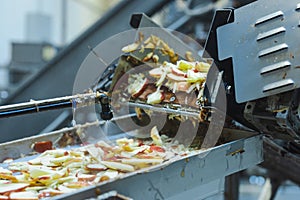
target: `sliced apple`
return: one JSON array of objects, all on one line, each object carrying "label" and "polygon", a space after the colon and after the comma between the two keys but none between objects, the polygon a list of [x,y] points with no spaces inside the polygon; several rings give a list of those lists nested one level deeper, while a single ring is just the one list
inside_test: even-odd
[{"label": "sliced apple", "polygon": [[26,162],[13,162],[15,163],[11,163],[8,168],[9,170],[14,171],[27,171],[29,168],[29,164]]},{"label": "sliced apple", "polygon": [[47,186],[33,186],[29,187],[27,187],[26,186],[25,191],[39,191],[47,188],[45,187]]},{"label": "sliced apple", "polygon": [[59,157],[69,155],[69,151],[67,151],[63,149],[55,149],[53,150],[48,150],[42,153],[41,156],[51,155],[55,157]]},{"label": "sliced apple", "polygon": [[0,200],[8,200],[9,198],[9,197],[4,195],[0,195]]},{"label": "sliced apple", "polygon": [[104,172],[103,175],[104,176],[106,176],[110,178],[108,179],[112,179],[118,176],[119,174],[119,172],[114,170],[108,170]]},{"label": "sliced apple", "polygon": [[135,42],[135,43],[130,44],[126,46],[121,49],[123,52],[128,53],[134,51],[139,47],[140,43],[139,42]]},{"label": "sliced apple", "polygon": [[209,73],[208,72],[211,66],[211,64],[203,62],[196,62],[195,66],[195,70],[199,72],[205,73]]},{"label": "sliced apple", "polygon": [[150,135],[154,143],[155,144],[159,146],[162,146],[163,143],[161,138],[159,134],[159,132],[157,128],[157,126],[155,126],[151,129],[150,134]]},{"label": "sliced apple", "polygon": [[84,181],[89,182],[93,181],[96,177],[96,175],[90,174],[77,174],[78,181]]},{"label": "sliced apple", "polygon": [[159,152],[164,153],[165,151],[166,150],[162,147],[154,145],[151,145],[150,148],[151,151]]},{"label": "sliced apple", "polygon": [[58,190],[52,189],[46,189],[41,191],[40,190],[39,197],[42,198],[49,197],[53,197],[59,195],[64,194],[64,192]]},{"label": "sliced apple", "polygon": [[128,91],[132,96],[133,97],[135,98],[142,94],[145,89],[146,89],[148,83],[148,79],[146,78],[142,79],[136,79],[133,84],[129,85],[128,90]]},{"label": "sliced apple", "polygon": [[133,139],[129,139],[124,137],[125,138],[120,138],[116,140],[117,146],[118,144],[121,148],[123,145],[126,145],[130,143],[133,143],[135,141]]},{"label": "sliced apple", "polygon": [[86,165],[86,167],[88,170],[97,171],[102,171],[107,169],[108,168],[104,165],[99,163],[94,163],[96,164],[90,164]]},{"label": "sliced apple", "polygon": [[38,199],[38,194],[36,192],[32,191],[25,191],[21,192],[14,192],[10,193],[10,196],[9,196],[11,200],[38,200],[39,198]]},{"label": "sliced apple", "polygon": [[149,71],[149,75],[156,78],[162,77],[160,76],[163,74],[163,70],[162,69],[158,67],[159,68],[153,68],[153,69]]},{"label": "sliced apple", "polygon": [[76,182],[72,182],[64,183],[64,187],[65,186],[69,188],[80,188],[85,187],[90,185],[91,184],[85,181],[78,181]]},{"label": "sliced apple", "polygon": [[9,170],[2,167],[0,167],[0,174],[12,174],[12,171]]},{"label": "sliced apple", "polygon": [[63,185],[59,185],[58,188],[58,190],[64,193],[68,193],[76,191],[77,190],[73,188],[69,188]]},{"label": "sliced apple", "polygon": [[171,70],[174,75],[182,76],[186,76],[186,73],[180,70],[175,66],[173,66],[172,65]]},{"label": "sliced apple", "polygon": [[9,180],[1,180],[0,178],[0,185],[10,183],[12,182]]},{"label": "sliced apple", "polygon": [[55,165],[59,165],[63,164],[63,163],[68,161],[72,159],[72,156],[68,155],[64,156],[60,156],[62,157],[53,158],[52,160],[49,161],[52,163],[57,164]]},{"label": "sliced apple", "polygon": [[14,175],[10,174],[4,174],[0,173],[0,179],[7,180],[9,180],[14,183],[18,182],[18,181]]},{"label": "sliced apple", "polygon": [[159,158],[155,159],[156,158],[152,159],[144,159],[134,158],[131,158],[127,159],[122,159],[121,162],[127,164],[134,165],[134,166],[154,164],[159,164],[163,162],[163,159]]},{"label": "sliced apple", "polygon": [[101,163],[107,167],[111,169],[112,169],[125,172],[130,172],[134,171],[134,167],[130,165],[124,164],[118,162],[102,161]]},{"label": "sliced apple", "polygon": [[164,98],[164,97],[163,93],[158,90],[159,91],[157,91],[153,93],[148,95],[147,98],[147,103],[150,104],[157,104],[161,102]]},{"label": "sliced apple", "polygon": [[106,142],[102,140],[100,142],[99,140],[96,144],[97,147],[106,148],[110,149],[113,148],[111,145]]},{"label": "sliced apple", "polygon": [[83,159],[78,157],[79,158],[75,157],[77,158],[73,158],[69,160],[68,161],[63,163],[62,166],[67,167],[65,166],[71,167],[69,165],[73,164],[74,166],[73,167],[78,165],[75,164],[79,163],[82,164],[80,163],[84,160]]},{"label": "sliced apple", "polygon": [[186,71],[191,69],[194,68],[194,64],[190,62],[182,60],[181,60],[177,62],[177,65],[178,69],[183,70],[181,71]]},{"label": "sliced apple", "polygon": [[31,167],[29,170],[30,177],[34,178],[35,179],[39,177],[48,176],[50,176],[56,173],[56,171],[50,169],[45,167]]},{"label": "sliced apple", "polygon": [[157,87],[161,86],[165,79],[167,74],[167,71],[163,71],[163,73],[156,83],[156,86],[159,86]]},{"label": "sliced apple", "polygon": [[145,145],[140,147],[134,149],[134,150],[131,151],[121,152],[121,156],[125,157],[129,158],[127,157],[132,157],[141,152],[145,151],[148,147]]},{"label": "sliced apple", "polygon": [[0,187],[0,194],[6,193],[8,192],[19,191],[27,187],[28,186],[30,185],[26,183],[10,183],[8,184],[1,184]]},{"label": "sliced apple", "polygon": [[188,79],[183,76],[176,75],[172,73],[168,73],[170,74],[167,74],[167,78],[170,80],[178,82],[183,82],[187,80]]},{"label": "sliced apple", "polygon": [[204,73],[199,72],[195,72],[191,70],[190,69],[187,73],[187,82],[192,83],[198,82],[202,82],[206,80],[206,74]]},{"label": "sliced apple", "polygon": [[46,152],[44,151],[53,149],[52,142],[53,141],[38,141],[40,142],[36,142],[33,144],[33,148],[36,152],[41,153]]}]

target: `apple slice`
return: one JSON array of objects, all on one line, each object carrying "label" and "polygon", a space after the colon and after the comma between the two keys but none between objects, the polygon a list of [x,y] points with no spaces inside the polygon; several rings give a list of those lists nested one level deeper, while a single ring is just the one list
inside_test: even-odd
[{"label": "apple slice", "polygon": [[134,51],[139,47],[140,43],[141,42],[137,42],[130,44],[126,46],[121,49],[123,52],[128,53]]},{"label": "apple slice", "polygon": [[103,171],[98,173],[96,179],[94,181],[95,183],[102,182],[107,180],[116,178],[119,174],[119,172],[115,170],[107,169],[109,170]]},{"label": "apple slice", "polygon": [[157,104],[161,102],[164,98],[163,94],[159,90],[153,93],[148,95],[147,98],[147,104]]},{"label": "apple slice", "polygon": [[157,128],[157,126],[155,126],[151,129],[150,134],[150,135],[154,143],[155,144],[159,146],[162,146],[163,143],[159,134],[159,132]]},{"label": "apple slice", "polygon": [[177,68],[175,67],[177,66],[173,66],[171,67],[171,71],[174,75],[181,76],[186,76],[186,73],[182,71]]},{"label": "apple slice", "polygon": [[188,79],[183,76],[179,76],[172,73],[168,73],[170,74],[167,74],[167,78],[170,80],[178,82],[183,82],[187,80]]},{"label": "apple slice", "polygon": [[121,156],[129,158],[130,157],[132,157],[136,155],[141,152],[145,151],[148,147],[145,145],[140,147],[139,147],[135,149],[132,151],[127,151],[127,152],[125,151],[121,152]]},{"label": "apple slice", "polygon": [[59,166],[63,164],[63,163],[68,161],[72,159],[72,156],[68,155],[64,156],[58,157],[57,158],[53,158],[50,162],[56,164],[54,165],[59,165]]},{"label": "apple slice", "polygon": [[149,71],[149,75],[153,77],[158,78],[163,74],[163,70],[162,69],[158,67],[159,68],[153,68],[153,69]]},{"label": "apple slice", "polygon": [[90,185],[92,184],[85,181],[78,181],[76,182],[70,182],[64,183],[64,187],[65,186],[69,188],[80,188],[85,187]]},{"label": "apple slice", "polygon": [[204,73],[199,72],[195,72],[191,70],[190,69],[187,73],[187,82],[192,83],[200,82],[204,82],[206,79],[206,74]]},{"label": "apple slice", "polygon": [[0,178],[0,185],[5,184],[11,183],[11,181],[9,180],[1,180]]},{"label": "apple slice", "polygon": [[144,165],[155,164],[159,164],[163,162],[163,159],[159,158],[147,159],[134,158],[131,158],[127,159],[122,159],[121,162],[123,163],[132,165],[137,166]]},{"label": "apple slice", "polygon": [[205,73],[209,73],[208,72],[211,66],[211,64],[203,62],[196,62],[195,66],[195,70],[199,72]]},{"label": "apple slice", "polygon": [[77,174],[78,181],[84,181],[89,182],[93,181],[96,177],[96,175],[88,174]]},{"label": "apple slice", "polygon": [[0,179],[6,180],[10,180],[10,181],[15,183],[18,182],[18,181],[14,175],[10,174],[4,174],[0,173]]},{"label": "apple slice", "polygon": [[57,172],[46,167],[31,167],[29,170],[30,177],[35,179],[36,178],[41,177],[54,175],[56,172],[57,174]]},{"label": "apple slice", "polygon": [[191,69],[194,68],[194,64],[190,62],[182,60],[181,60],[177,62],[177,65],[178,69],[183,70],[181,71],[186,71]]},{"label": "apple slice", "polygon": [[108,170],[104,172],[103,175],[109,177],[109,179],[111,179],[116,178],[119,174],[119,172],[114,170]]},{"label": "apple slice", "polygon": [[83,159],[81,158],[71,158],[73,159],[69,160],[68,161],[63,163],[62,166],[64,167],[68,166],[70,168],[71,163],[73,167],[78,165],[75,164],[77,163],[81,164],[83,161]]},{"label": "apple slice", "polygon": [[85,167],[89,170],[96,171],[103,171],[107,169],[108,168],[104,165],[99,163],[94,163],[96,164],[89,164]]},{"label": "apple slice", "polygon": [[25,191],[23,192],[12,192],[9,197],[10,197],[11,200],[38,200],[39,198],[38,199],[38,194],[36,192],[30,191]]},{"label": "apple slice", "polygon": [[12,173],[13,172],[9,170],[2,167],[0,167],[0,174],[10,174],[11,176]]},{"label": "apple slice", "polygon": [[58,186],[59,191],[63,192],[64,193],[68,193],[76,191],[77,190],[73,188],[69,188],[65,186],[61,185]]},{"label": "apple slice", "polygon": [[27,187],[28,186],[30,185],[26,183],[10,183],[8,184],[1,184],[0,187],[0,194],[1,194],[9,192],[19,191]]},{"label": "apple slice", "polygon": [[8,200],[9,198],[9,197],[4,195],[0,195],[0,200]]},{"label": "apple slice", "polygon": [[38,141],[40,142],[36,142],[33,144],[33,148],[36,152],[41,153],[46,152],[44,151],[53,149],[52,142],[53,141]]},{"label": "apple slice", "polygon": [[64,192],[58,190],[52,189],[46,189],[41,191],[40,192],[39,197],[42,198],[49,197],[53,197],[59,195],[64,194]]},{"label": "apple slice", "polygon": [[134,167],[130,165],[120,163],[116,162],[104,161],[100,162],[107,167],[111,169],[112,169],[125,172],[132,172],[134,171]]},{"label": "apple slice", "polygon": [[148,79],[146,77],[145,79],[139,80],[138,79],[134,81],[135,82],[130,85],[129,84],[128,91],[132,96],[132,97],[136,98],[143,93],[143,92],[146,88],[148,83]]}]

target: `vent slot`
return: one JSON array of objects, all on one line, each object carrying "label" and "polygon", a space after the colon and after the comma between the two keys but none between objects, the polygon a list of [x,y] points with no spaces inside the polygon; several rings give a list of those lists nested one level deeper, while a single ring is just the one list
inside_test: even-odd
[{"label": "vent slot", "polygon": [[267,74],[271,72],[283,69],[291,66],[291,63],[288,61],[285,61],[278,63],[264,67],[261,70],[260,74],[263,75]]},{"label": "vent slot", "polygon": [[273,19],[280,18],[278,17],[283,17],[284,13],[281,11],[277,11],[277,12],[270,14],[260,18],[255,22],[255,26],[257,26]]},{"label": "vent slot", "polygon": [[291,79],[286,79],[284,80],[283,80],[269,84],[263,87],[263,91],[264,93],[267,92],[277,89],[279,89],[285,87],[294,85],[294,81]]},{"label": "vent slot", "polygon": [[261,33],[257,36],[257,41],[259,41],[270,37],[278,34],[286,32],[286,29],[283,27],[278,27],[280,28],[273,29],[269,31]]},{"label": "vent slot", "polygon": [[274,53],[287,49],[288,49],[288,45],[284,43],[284,44],[277,45],[263,50],[258,53],[258,57],[260,58]]},{"label": "vent slot", "polygon": [[300,10],[300,3],[298,3],[295,10],[299,12]]}]

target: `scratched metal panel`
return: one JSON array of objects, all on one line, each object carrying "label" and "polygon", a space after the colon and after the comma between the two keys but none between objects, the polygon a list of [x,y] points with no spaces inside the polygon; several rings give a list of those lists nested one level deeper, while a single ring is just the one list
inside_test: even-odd
[{"label": "scratched metal panel", "polygon": [[168,199],[177,200],[185,198],[190,199],[201,199],[218,192],[222,189],[223,185],[222,178],[228,175],[255,165],[263,161],[262,140],[262,136],[258,135],[250,138],[242,139],[235,141],[192,155],[180,159],[174,162],[168,162],[158,166],[153,167],[147,171],[143,170],[127,174],[117,180],[113,180],[107,183],[82,189],[75,193],[60,196],[53,199],[82,199],[95,197],[99,188],[101,192],[115,190],[124,195],[136,199]]},{"label": "scratched metal panel", "polygon": [[234,13],[234,22],[220,27],[217,30],[219,59],[222,60],[232,58],[237,103],[241,103],[276,94],[292,90],[300,87],[300,59],[299,55],[300,51],[300,42],[299,38],[300,32],[300,15],[299,0],[260,0],[235,10]]}]

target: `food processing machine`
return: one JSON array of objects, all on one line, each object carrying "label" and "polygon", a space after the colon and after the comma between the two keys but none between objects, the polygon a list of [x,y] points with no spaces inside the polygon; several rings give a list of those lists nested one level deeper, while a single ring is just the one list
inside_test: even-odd
[{"label": "food processing machine", "polygon": [[[126,174],[120,178],[82,189],[74,193],[62,195],[56,198],[71,199],[75,197],[81,199],[95,197],[102,193],[114,190],[134,199],[181,199],[187,196],[203,199],[219,192],[224,186],[224,177],[262,162],[264,150],[266,160],[270,160],[271,151],[273,158],[286,159],[294,164],[292,169],[297,169],[297,154],[299,147],[298,141],[299,133],[299,88],[299,56],[299,47],[293,38],[297,38],[299,30],[300,4],[296,1],[279,1],[261,0],[235,10],[231,9],[217,10],[213,21],[203,57],[212,57],[218,68],[222,73],[217,73],[216,78],[221,74],[223,82],[213,81],[214,86],[224,87],[227,98],[227,115],[242,125],[223,129],[221,137],[223,141],[206,149],[148,169]],[[15,115],[19,113],[34,112],[65,107],[72,107],[79,102],[83,105],[89,105],[95,103],[95,98],[100,103],[102,108],[101,117],[106,120],[111,119],[112,115],[104,87],[115,72],[116,68],[113,64],[94,87],[92,93],[61,98],[33,102],[0,107],[1,116]],[[79,130],[105,126],[105,121],[95,121],[97,122],[78,125],[50,133],[1,144],[2,160],[8,157],[16,159],[20,158],[22,154],[30,154],[31,150],[30,145],[37,141],[51,140],[58,147],[65,147],[65,144],[73,146],[78,145],[78,141],[71,140],[67,143],[62,142],[65,137],[75,137]],[[156,26],[148,17],[142,14],[137,14],[132,16],[131,25],[137,29]],[[285,172],[286,178],[298,183],[299,179],[293,174]],[[121,121],[130,116],[115,117],[112,121]],[[171,41],[179,42],[177,38],[170,34]],[[263,164],[270,169],[271,162]],[[287,166],[283,165],[276,170],[280,171]],[[114,134],[111,138],[117,138],[119,134]],[[269,135],[264,140],[263,134]],[[280,146],[275,142],[281,141]],[[263,139],[265,143],[263,149]],[[280,155],[283,151],[285,155]],[[172,46],[172,42],[168,43]]]}]

